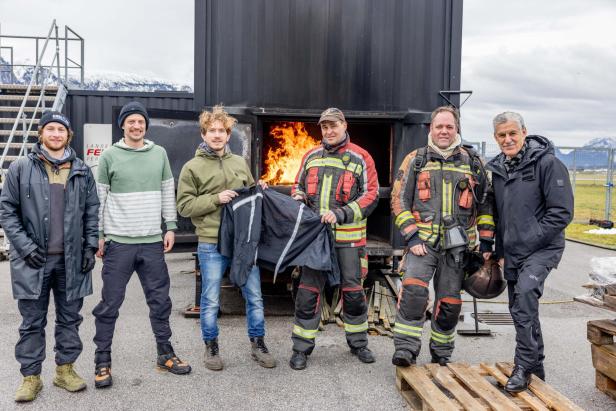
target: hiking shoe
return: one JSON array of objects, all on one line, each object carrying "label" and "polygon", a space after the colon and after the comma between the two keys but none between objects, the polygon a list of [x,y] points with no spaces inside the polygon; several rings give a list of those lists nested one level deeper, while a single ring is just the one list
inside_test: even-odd
[{"label": "hiking shoe", "polygon": [[416,364],[416,356],[408,350],[404,350],[400,349],[401,350],[396,350],[392,358],[392,364],[397,366],[406,367]]},{"label": "hiking shoe", "polygon": [[80,391],[86,388],[86,382],[76,372],[72,363],[64,364],[56,366],[56,373],[53,380],[53,384],[70,392],[75,392]]},{"label": "hiking shoe", "polygon": [[22,381],[15,395],[15,402],[29,402],[34,400],[37,396],[43,386],[42,382],[39,375],[32,375],[23,377]]},{"label": "hiking shoe", "polygon": [[180,360],[175,354],[176,353],[171,352],[171,353],[159,355],[157,359],[157,364],[160,369],[170,372],[174,374],[179,375],[187,374],[191,372],[191,366],[187,363]]},{"label": "hiking shoe", "polygon": [[205,341],[206,346],[204,356],[204,363],[206,367],[211,370],[217,371],[223,369],[223,363],[221,358],[219,354],[219,348],[217,339]]},{"label": "hiking shoe", "polygon": [[111,368],[107,366],[97,366],[95,372],[95,388],[102,388],[111,387],[113,383],[111,372]]},{"label": "hiking shoe", "polygon": [[290,367],[295,370],[302,370],[306,368],[307,364],[307,354],[303,352],[296,351],[294,350],[290,360],[289,363]]},{"label": "hiking shoe", "polygon": [[258,362],[259,365],[265,368],[274,368],[277,364],[276,360],[268,350],[265,344],[263,337],[250,338],[251,344],[251,354],[253,359]]}]

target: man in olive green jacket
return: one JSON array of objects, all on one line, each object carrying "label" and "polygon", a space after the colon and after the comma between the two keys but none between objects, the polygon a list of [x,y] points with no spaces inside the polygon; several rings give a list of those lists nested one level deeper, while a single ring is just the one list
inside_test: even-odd
[{"label": "man in olive green jacket", "polygon": [[[198,255],[201,270],[202,286],[200,306],[200,317],[202,337],[206,345],[204,358],[205,366],[212,370],[220,370],[224,367],[219,355],[217,319],[221,280],[230,260],[218,253],[217,246],[222,207],[238,195],[233,189],[251,186],[255,183],[246,161],[241,157],[231,153],[227,144],[236,120],[227,114],[221,106],[215,106],[212,112],[204,111],[200,117],[201,134],[204,141],[197,150],[195,157],[184,165],[179,178],[177,198],[177,205],[180,215],[191,218],[199,238]],[[276,367],[276,361],[268,351],[264,341],[265,330],[259,268],[255,265],[247,277],[247,283],[242,287],[242,293],[246,301],[246,312],[253,359],[266,368]]]}]

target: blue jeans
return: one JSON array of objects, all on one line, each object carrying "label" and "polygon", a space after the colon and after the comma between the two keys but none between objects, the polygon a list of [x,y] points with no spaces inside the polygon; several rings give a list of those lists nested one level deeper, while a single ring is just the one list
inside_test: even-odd
[{"label": "blue jeans", "polygon": [[[197,251],[199,260],[202,283],[202,287],[200,303],[200,320],[203,341],[208,341],[217,338],[219,333],[217,322],[217,316],[219,309],[219,302],[221,282],[224,273],[229,263],[229,259],[218,253],[216,244],[206,243],[199,243]],[[260,273],[258,268],[255,264],[249,274],[246,284],[241,289],[246,305],[247,328],[249,337],[263,337],[265,333],[265,327],[263,301],[261,293]]]}]

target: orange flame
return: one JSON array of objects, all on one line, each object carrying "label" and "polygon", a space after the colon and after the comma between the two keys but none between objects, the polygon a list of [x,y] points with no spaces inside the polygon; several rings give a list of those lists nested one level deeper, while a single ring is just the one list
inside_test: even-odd
[{"label": "orange flame", "polygon": [[306,130],[304,122],[285,122],[273,126],[269,133],[274,142],[267,152],[264,162],[266,170],[261,179],[273,185],[286,184],[293,184],[297,173],[300,167],[302,158],[307,151],[320,145],[320,140],[310,136]]}]

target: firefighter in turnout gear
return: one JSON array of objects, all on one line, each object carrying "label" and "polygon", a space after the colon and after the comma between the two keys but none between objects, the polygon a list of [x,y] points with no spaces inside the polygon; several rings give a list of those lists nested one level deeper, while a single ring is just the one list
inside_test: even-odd
[{"label": "firefighter in turnout gear", "polygon": [[393,365],[406,366],[414,364],[421,347],[421,339],[429,295],[428,284],[434,278],[435,302],[432,312],[430,340],[430,350],[433,363],[444,365],[449,361],[454,348],[455,329],[461,309],[460,291],[464,277],[464,256],[467,250],[475,247],[478,230],[481,250],[484,258],[490,258],[494,238],[493,199],[489,179],[477,154],[470,148],[462,145],[459,133],[459,113],[452,107],[439,107],[432,114],[427,146],[411,152],[404,160],[397,174],[392,191],[391,207],[395,222],[408,244],[406,253],[401,264],[402,284],[398,299],[394,336],[395,352],[392,359]]},{"label": "firefighter in turnout gear", "polygon": [[[368,270],[365,247],[366,241],[366,219],[377,205],[379,186],[374,162],[370,154],[360,147],[350,142],[344,115],[339,109],[329,108],[323,112],[319,120],[323,138],[322,145],[307,152],[304,156],[291,194],[294,199],[305,202],[309,207],[322,215],[322,223],[332,224],[336,254],[341,276],[341,289],[343,301],[343,319],[347,342],[353,354],[365,363],[375,362],[374,356],[367,347],[367,306],[362,282]],[[307,357],[314,348],[320,320],[321,306],[320,295],[327,280],[327,273],[303,267],[296,300],[294,327],[292,332],[293,352],[290,362],[290,367],[297,370],[306,368]]]}]

